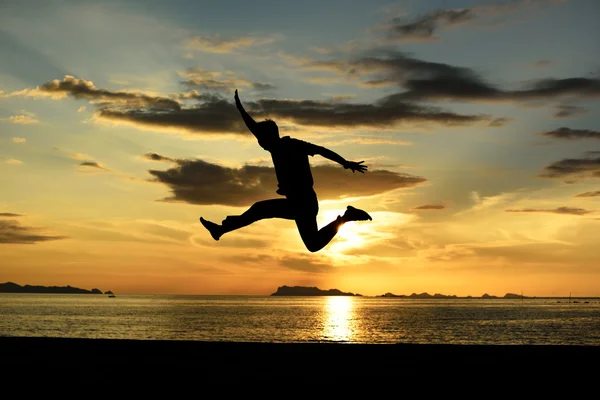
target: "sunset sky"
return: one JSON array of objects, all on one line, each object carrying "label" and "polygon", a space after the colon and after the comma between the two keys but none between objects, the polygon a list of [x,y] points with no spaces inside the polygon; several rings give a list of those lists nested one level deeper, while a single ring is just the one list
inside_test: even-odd
[{"label": "sunset sky", "polygon": [[[600,3],[596,0],[445,1],[219,0],[24,1],[4,0],[0,6],[0,283],[70,286],[127,294],[270,294],[283,285],[318,286],[368,295],[421,293],[480,296],[522,292],[526,296],[600,296]],[[310,159],[320,202],[319,225],[324,226],[352,204],[369,212],[374,221],[347,223],[327,247],[316,253],[307,252],[292,220],[264,220],[214,241],[198,221],[200,216],[218,223],[228,215],[240,214],[255,201],[279,197],[270,154],[262,149],[244,125],[232,99],[236,88],[248,112],[258,120],[272,118],[282,133],[329,148],[349,160],[366,162],[368,173],[354,174],[318,155]]]}]

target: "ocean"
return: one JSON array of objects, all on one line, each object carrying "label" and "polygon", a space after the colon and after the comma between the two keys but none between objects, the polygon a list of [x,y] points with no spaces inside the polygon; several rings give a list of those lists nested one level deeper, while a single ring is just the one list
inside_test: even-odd
[{"label": "ocean", "polygon": [[0,337],[39,337],[156,340],[180,340],[236,342],[301,343],[334,342],[372,344],[412,343],[419,344],[480,344],[577,345],[600,346],[600,299],[417,299],[337,296],[319,297],[156,295],[121,295],[111,298],[105,295],[57,294],[14,294],[0,293]]}]

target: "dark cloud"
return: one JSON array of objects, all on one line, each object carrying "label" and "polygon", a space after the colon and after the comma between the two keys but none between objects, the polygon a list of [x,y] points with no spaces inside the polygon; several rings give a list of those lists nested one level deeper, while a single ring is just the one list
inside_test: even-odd
[{"label": "dark cloud", "polygon": [[[387,39],[394,41],[419,40],[436,38],[435,33],[447,27],[463,23],[473,24],[477,22],[479,26],[497,26],[503,23],[508,16],[517,12],[531,11],[541,6],[560,3],[560,1],[534,0],[513,0],[489,5],[477,5],[471,8],[447,9],[440,9],[431,11],[417,18],[409,20],[403,17],[395,18],[382,26],[379,30],[384,30],[387,34]],[[538,62],[543,64],[549,62],[543,60]]]},{"label": "dark cloud", "polygon": [[565,127],[560,128],[555,130],[542,133],[542,135],[560,139],[576,140],[579,139],[589,139],[591,138],[596,139],[600,139],[600,131],[596,131],[584,129],[573,129]]},{"label": "dark cloud", "polygon": [[521,209],[510,209],[505,211],[510,212],[533,213],[539,213],[537,212],[546,213],[566,214],[573,215],[584,215],[594,212],[579,208],[563,207],[559,207],[555,209],[533,209],[529,208]]},{"label": "dark cloud", "polygon": [[250,134],[240,117],[238,112],[234,105],[230,102],[215,96],[202,96],[204,101],[191,108],[172,110],[158,110],[136,109],[128,110],[108,108],[97,110],[96,115],[101,118],[114,121],[126,122],[141,126],[157,128],[173,128],[199,134],[228,134],[249,136]]},{"label": "dark cloud", "polygon": [[[329,127],[354,127],[358,126],[375,127],[392,127],[405,121],[414,122],[430,122],[450,126],[468,124],[495,120],[487,115],[468,115],[458,114],[435,107],[404,102],[393,96],[387,96],[372,104],[361,103],[355,104],[329,101],[262,99],[255,102],[244,102],[246,109],[258,121],[266,118],[291,120],[299,125]],[[197,94],[196,98],[203,101],[192,108],[175,110],[140,110],[102,109],[97,112],[98,116],[105,119],[127,122],[150,127],[175,128],[183,129],[193,133],[250,135],[233,103],[218,96],[209,96]]]},{"label": "dark cloud", "polygon": [[518,90],[508,90],[497,87],[488,82],[472,69],[416,59],[396,50],[385,48],[375,48],[352,60],[330,60],[324,61],[314,60],[302,61],[301,67],[307,69],[329,70],[346,76],[357,81],[364,86],[395,86],[404,90],[393,95],[399,100],[436,100],[485,102],[512,101],[518,102],[547,101],[556,98],[600,98],[600,80],[580,77],[559,79],[550,78],[534,81]]},{"label": "dark cloud", "polygon": [[[257,201],[280,197],[276,194],[277,182],[274,169],[270,167],[246,165],[240,168],[231,168],[209,163],[202,160],[177,160],[177,166],[166,170],[148,170],[154,181],[162,183],[170,188],[172,195],[163,201],[180,202],[205,205],[216,204],[234,206],[247,206]],[[392,190],[416,186],[426,181],[426,178],[383,170],[370,171],[365,174],[350,174],[343,168],[327,165],[312,167],[315,184],[315,188],[321,200],[374,195]]]},{"label": "dark cloud", "polygon": [[38,91],[54,94],[62,94],[71,96],[77,99],[85,99],[96,102],[100,105],[109,106],[138,107],[147,107],[161,109],[168,109],[177,110],[181,108],[180,103],[171,98],[160,96],[151,96],[143,93],[111,91],[110,90],[95,88],[93,82],[67,75],[62,81],[58,80],[53,80],[42,85],[37,88]]},{"label": "dark cloud", "polygon": [[303,101],[262,99],[257,102],[258,106],[265,111],[265,115],[275,119],[279,118],[290,119],[301,125],[331,127],[351,127],[356,126],[379,127],[391,127],[404,121],[419,122],[431,122],[443,125],[457,125],[468,124],[490,120],[490,116],[480,115],[463,115],[443,110],[436,107],[426,106],[402,101],[392,94],[382,98],[372,104],[348,103],[341,103],[337,102],[304,100]]},{"label": "dark cloud", "polygon": [[109,170],[101,165],[97,162],[91,161],[84,161],[77,165],[81,166],[94,168],[99,169],[106,171],[110,171]]},{"label": "dark cloud", "polygon": [[599,197],[600,195],[600,190],[598,191],[594,191],[586,192],[578,194],[575,196],[573,197]]},{"label": "dark cloud", "polygon": [[577,177],[585,177],[587,176],[600,177],[600,153],[596,152],[590,152],[591,154],[585,158],[575,159],[577,158],[564,159],[553,163],[546,167],[540,177],[550,178]]},{"label": "dark cloud", "polygon": [[36,232],[40,228],[37,228],[22,226],[16,221],[12,220],[0,220],[0,244],[33,244],[39,242],[63,239],[66,237],[62,236],[50,236],[41,234]]},{"label": "dark cloud", "polygon": [[172,162],[176,161],[175,159],[157,154],[158,153],[147,153],[143,155],[143,157],[154,161],[165,161]]},{"label": "dark cloud", "polygon": [[413,21],[407,22],[401,18],[393,18],[388,25],[389,33],[389,38],[404,39],[417,39],[432,38],[434,33],[442,26],[454,25],[475,18],[471,9],[462,9],[458,10],[437,10],[429,13]]},{"label": "dark cloud", "polygon": [[21,214],[11,213],[0,213],[0,217],[18,217],[22,216]]},{"label": "dark cloud", "polygon": [[577,115],[586,113],[587,111],[585,108],[576,106],[566,105],[559,105],[554,108],[557,110],[553,115],[554,118],[566,118],[571,117]]},{"label": "dark cloud", "polygon": [[443,205],[432,205],[426,204],[428,205],[424,205],[413,208],[416,210],[438,210],[445,209],[445,206]]}]

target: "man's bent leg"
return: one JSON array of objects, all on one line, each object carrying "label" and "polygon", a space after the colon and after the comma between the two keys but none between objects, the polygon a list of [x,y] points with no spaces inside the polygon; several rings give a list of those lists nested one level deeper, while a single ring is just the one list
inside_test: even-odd
[{"label": "man's bent leg", "polygon": [[330,223],[319,230],[316,221],[316,217],[306,217],[302,216],[295,219],[301,237],[307,249],[311,252],[317,252],[327,245],[336,235],[341,225],[343,225],[345,221],[340,217]]},{"label": "man's bent leg", "polygon": [[327,245],[335,236],[343,224],[347,222],[354,221],[372,220],[369,214],[362,210],[349,206],[343,216],[338,217],[333,221],[319,230],[316,221],[316,217],[299,215],[296,219],[296,223],[300,234],[303,241],[308,250],[312,252],[317,252]]}]

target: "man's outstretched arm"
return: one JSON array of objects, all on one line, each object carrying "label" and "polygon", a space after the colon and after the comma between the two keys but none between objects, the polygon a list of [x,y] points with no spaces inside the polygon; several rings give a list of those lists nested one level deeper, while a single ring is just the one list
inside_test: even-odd
[{"label": "man's outstretched arm", "polygon": [[257,122],[247,113],[242,104],[239,98],[238,94],[238,90],[236,88],[234,97],[236,105],[236,107],[240,113],[245,123],[248,128],[254,135],[258,139],[257,135],[258,131],[257,126]]},{"label": "man's outstretched arm", "polygon": [[315,153],[340,164],[346,169],[350,169],[353,173],[356,171],[363,173],[367,170],[368,167],[361,164],[365,161],[356,162],[352,161],[348,161],[338,154],[326,148],[319,146],[318,152]]}]

